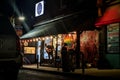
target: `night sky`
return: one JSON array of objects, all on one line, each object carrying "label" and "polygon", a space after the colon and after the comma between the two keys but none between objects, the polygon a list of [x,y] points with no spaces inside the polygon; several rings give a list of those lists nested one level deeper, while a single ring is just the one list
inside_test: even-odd
[{"label": "night sky", "polygon": [[[0,0],[0,13],[4,14],[4,15],[9,17],[14,16],[17,18],[18,16],[18,12],[17,14],[18,10],[20,15],[21,13],[24,17],[25,15],[25,23],[27,24],[30,29],[30,30],[34,28],[33,26],[36,22],[37,17],[35,17],[35,4],[40,1],[42,0]],[[16,5],[16,7],[14,10],[13,6]],[[49,7],[54,8],[52,6]],[[49,1],[50,3],[52,2],[50,1]],[[52,10],[47,10],[50,11]],[[47,13],[49,14],[48,11]],[[43,17],[42,19],[44,19]]]},{"label": "night sky", "polygon": [[35,14],[35,5],[37,1],[38,0],[16,0],[16,5],[17,5],[20,12],[20,13],[24,15],[26,19],[26,22],[31,29],[32,27],[33,24],[34,26],[35,20],[34,22],[35,16],[34,12]]},{"label": "night sky", "polygon": [[[24,17],[25,15],[25,22],[28,26],[31,30],[32,29],[34,28],[33,25],[37,22],[41,20],[39,19],[43,20],[47,19],[45,20],[49,19],[47,18],[51,19],[57,16],[58,16],[59,13],[56,12],[60,12],[60,4],[58,2],[61,0],[45,0],[43,1],[47,2],[46,4],[45,2],[45,9],[46,11],[44,15],[36,18],[35,15],[35,4],[40,1],[42,0],[0,0],[0,13],[2,13],[8,16],[12,16],[15,15],[13,16],[18,17],[18,13],[15,11],[18,10],[21,15],[22,13]],[[14,8],[12,7],[15,2],[17,8],[16,9],[12,9]],[[83,6],[85,5],[82,5],[83,3],[79,6],[82,7],[79,9],[83,10],[84,9]],[[90,0],[85,0],[85,1],[84,3],[87,5],[88,5],[90,4],[85,2],[89,1]],[[81,1],[84,1],[84,0],[75,0],[79,2],[78,3],[81,3]],[[65,14],[64,12],[66,11],[67,12],[66,10],[63,10],[62,13],[64,16]],[[64,0],[62,1],[66,3],[66,1],[68,1],[70,0]],[[73,8],[73,6],[70,6],[68,5],[69,8]],[[74,3],[68,3],[68,4],[72,5]],[[48,3],[49,3],[47,6],[46,5]],[[71,11],[70,9],[68,12]],[[72,0],[69,1],[73,1],[74,0]],[[96,0],[92,0],[94,1]],[[77,4],[77,2],[75,3]],[[74,6],[76,6],[75,4]]]},{"label": "night sky", "polygon": [[12,6],[15,2],[17,8],[20,13],[20,14],[24,15],[26,19],[25,20],[29,27],[32,28],[32,26],[34,23],[35,13],[34,15],[35,11],[34,8],[35,10],[35,6],[36,2],[41,1],[39,0],[0,0],[0,13],[1,13],[9,17],[10,17],[14,15],[14,16],[18,17],[17,13],[16,12],[13,8]]}]

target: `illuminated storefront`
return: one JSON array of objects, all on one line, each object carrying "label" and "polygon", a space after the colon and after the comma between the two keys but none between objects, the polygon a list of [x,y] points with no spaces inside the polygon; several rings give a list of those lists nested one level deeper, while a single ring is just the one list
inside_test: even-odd
[{"label": "illuminated storefront", "polygon": [[[31,41],[32,38],[32,43],[35,43],[35,46],[34,46],[36,50],[35,51],[35,59],[40,60],[40,65],[49,64],[53,64],[57,61],[55,60],[58,56],[61,57],[61,48],[63,43],[67,43],[69,49],[73,49],[77,52],[75,54],[81,55],[80,52],[81,49],[80,46],[81,41],[78,40],[82,37],[78,37],[79,34],[79,36],[82,35],[76,32],[80,32],[82,33],[83,31],[87,32],[87,30],[93,30],[94,33],[95,28],[94,23],[95,19],[93,18],[97,16],[94,14],[94,10],[96,14],[96,7],[95,7],[91,9],[91,11],[88,10],[84,12],[78,11],[74,11],[70,13],[60,15],[52,18],[53,19],[49,19],[42,21],[41,21],[37,23],[33,26],[35,28],[30,31],[22,36],[21,35],[21,40],[26,40],[24,39]],[[53,48],[52,53],[52,55],[48,53],[46,47],[48,46]],[[81,58],[79,57],[76,58],[76,64],[78,60],[78,63],[80,63],[76,65],[79,65],[80,64]],[[76,51],[76,48],[80,48],[78,49]],[[38,55],[39,55],[39,59],[38,59]],[[43,16],[45,15],[44,13]],[[31,43],[30,41],[29,43]],[[40,41],[40,45],[39,43]]]},{"label": "illuminated storefront", "polygon": [[[55,62],[56,56],[59,56],[61,59],[61,51],[62,45],[63,43],[67,43],[68,45],[68,49],[74,49],[75,51],[76,45],[76,32],[74,31],[75,32],[71,32],[67,34],[59,34],[55,36],[56,35],[47,36],[43,37],[39,37],[35,38],[29,40],[29,39],[25,41],[28,41],[28,45],[27,48],[24,44],[24,54],[27,55],[25,54],[30,55],[28,54],[34,55],[34,58],[32,59],[36,60],[38,58],[38,62],[40,62],[40,65],[51,64],[49,65],[53,64],[54,66]],[[81,35],[80,36],[80,51],[84,52],[85,58],[86,63],[90,64],[94,67],[96,67],[97,63],[98,55],[98,31],[96,30],[92,30],[94,31],[83,31]],[[52,47],[52,54],[48,55],[50,54],[47,52],[47,46]],[[34,44],[34,47],[30,47],[30,43],[34,43],[32,45]],[[26,44],[26,42],[23,43]],[[36,57],[37,55],[38,57]]]}]

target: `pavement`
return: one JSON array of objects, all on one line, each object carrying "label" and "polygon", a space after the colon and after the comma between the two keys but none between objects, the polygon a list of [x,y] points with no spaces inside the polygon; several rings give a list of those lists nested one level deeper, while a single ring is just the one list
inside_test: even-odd
[{"label": "pavement", "polygon": [[103,78],[101,79],[105,78],[107,80],[118,80],[119,79],[120,80],[120,69],[104,69],[92,68],[80,69],[82,68],[78,69],[74,69],[76,70],[73,72],[63,72],[61,68],[52,67],[40,66],[36,65],[38,64],[28,64],[30,65],[26,64],[28,65],[23,65],[22,69],[26,69],[38,71],[45,72],[49,73],[48,72],[52,74],[57,74],[69,76],[73,76],[76,77],[81,76],[94,77]]}]

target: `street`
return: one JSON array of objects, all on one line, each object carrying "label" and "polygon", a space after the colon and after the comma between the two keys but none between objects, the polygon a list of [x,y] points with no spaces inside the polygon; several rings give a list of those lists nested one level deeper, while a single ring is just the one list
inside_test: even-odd
[{"label": "street", "polygon": [[78,78],[68,77],[63,76],[55,74],[52,74],[40,72],[36,71],[26,70],[21,70],[19,71],[18,80],[80,80]]},{"label": "street", "polygon": [[56,74],[51,73],[43,72],[32,70],[21,69],[19,72],[18,79],[16,80],[103,80],[101,79],[108,80],[119,80],[120,78],[116,77],[115,77],[110,76],[112,77],[109,76],[104,77],[106,76],[95,76],[83,75],[85,76],[79,75],[73,75],[75,76],[69,75],[61,75],[56,73]]}]

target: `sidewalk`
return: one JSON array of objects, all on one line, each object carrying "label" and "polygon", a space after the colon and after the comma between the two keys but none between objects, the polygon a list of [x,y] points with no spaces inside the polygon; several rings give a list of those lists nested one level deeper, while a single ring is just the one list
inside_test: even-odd
[{"label": "sidewalk", "polygon": [[[102,77],[109,77],[116,78],[120,78],[120,69],[103,69],[91,68],[87,68],[89,69],[85,69],[84,74],[85,75],[91,76]],[[75,71],[73,72],[62,72],[62,71],[61,67],[58,71],[58,68],[51,67],[39,66],[37,68],[37,64],[34,64],[30,65],[23,65],[23,69],[27,69],[41,71],[53,73],[57,74],[55,73],[62,74],[67,74],[78,75],[82,75],[83,74],[82,69],[75,69]]]}]

